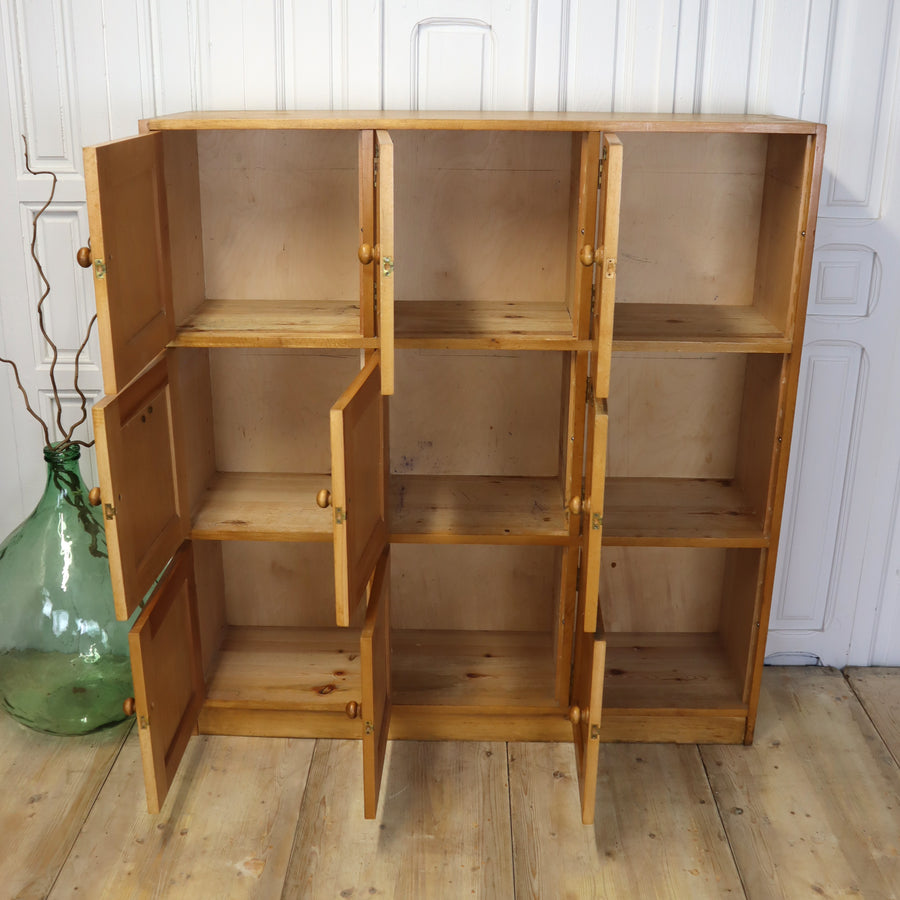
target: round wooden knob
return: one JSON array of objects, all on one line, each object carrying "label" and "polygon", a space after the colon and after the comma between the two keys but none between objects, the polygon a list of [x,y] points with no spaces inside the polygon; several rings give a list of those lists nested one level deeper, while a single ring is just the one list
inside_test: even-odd
[{"label": "round wooden knob", "polygon": [[124,700],[123,705],[123,710],[127,716],[131,716],[135,714],[135,700],[132,696]]},{"label": "round wooden knob", "polygon": [[355,701],[349,701],[345,707],[345,712],[348,718],[354,719],[358,716],[359,712],[359,704]]},{"label": "round wooden knob", "polygon": [[588,267],[594,264],[595,260],[595,250],[589,245],[584,245],[579,254],[579,258],[583,265]]},{"label": "round wooden knob", "polygon": [[317,493],[316,500],[317,506],[323,509],[328,508],[331,504],[331,492],[327,489],[322,489]]},{"label": "round wooden knob", "polygon": [[358,258],[363,265],[368,265],[374,258],[374,251],[372,246],[366,242],[360,245],[358,252]]},{"label": "round wooden knob", "polygon": [[89,268],[92,264],[92,253],[90,247],[84,246],[77,251],[76,258],[77,263],[83,268]]},{"label": "round wooden knob", "polygon": [[99,487],[95,487],[90,490],[88,497],[89,503],[93,506],[99,506],[101,502],[101,492]]},{"label": "round wooden knob", "polygon": [[583,711],[577,706],[573,706],[569,708],[567,717],[573,725],[577,725],[581,722],[583,715],[587,715],[587,710]]},{"label": "round wooden knob", "polygon": [[570,500],[568,504],[568,509],[571,514],[578,515],[582,512],[582,499],[579,495],[575,495]]}]

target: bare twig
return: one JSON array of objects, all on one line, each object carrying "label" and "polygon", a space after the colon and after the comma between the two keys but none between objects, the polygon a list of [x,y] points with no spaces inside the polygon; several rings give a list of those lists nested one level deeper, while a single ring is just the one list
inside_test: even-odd
[{"label": "bare twig", "polygon": [[27,393],[20,379],[17,366],[13,360],[0,357],[0,362],[7,363],[12,367],[17,385],[23,396],[26,409],[40,424],[43,430],[47,447],[51,444],[48,426],[41,416],[38,415],[30,405]]},{"label": "bare twig", "polygon": [[87,344],[94,324],[97,319],[97,315],[95,313],[89,323],[86,335],[76,354],[74,364],[74,387],[81,400],[81,416],[69,429],[66,433],[64,441],[66,443],[72,442],[72,436],[76,428],[82,424],[87,418],[87,397],[78,385],[79,371],[79,364],[81,355]]},{"label": "bare twig", "polygon": [[44,287],[43,292],[37,304],[37,310],[40,331],[52,350],[53,354],[50,367],[50,379],[57,408],[57,425],[60,433],[64,433],[62,422],[62,408],[55,376],[55,371],[58,360],[58,347],[50,337],[45,327],[42,307],[51,290],[50,284],[44,273],[42,266],[36,252],[38,220],[49,206],[54,198],[57,182],[57,175],[51,171],[36,171],[31,168],[29,159],[27,139],[22,135],[26,170],[33,175],[48,175],[52,177],[52,182],[50,194],[46,202],[33,217],[32,238],[30,252]]}]

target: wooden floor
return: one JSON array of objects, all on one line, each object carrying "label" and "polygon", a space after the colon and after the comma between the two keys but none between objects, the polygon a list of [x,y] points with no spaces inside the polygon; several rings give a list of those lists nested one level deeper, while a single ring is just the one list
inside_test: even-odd
[{"label": "wooden floor", "polygon": [[360,747],[355,742],[213,737],[193,738],[181,772],[160,816],[146,814],[137,738],[127,727],[86,739],[56,739],[32,733],[0,715],[0,897],[329,898],[641,898],[900,897],[900,669],[766,668],[755,746],[606,745],[602,749],[595,826],[580,825],[572,746],[551,744],[393,743],[389,750],[378,820],[363,820]]}]

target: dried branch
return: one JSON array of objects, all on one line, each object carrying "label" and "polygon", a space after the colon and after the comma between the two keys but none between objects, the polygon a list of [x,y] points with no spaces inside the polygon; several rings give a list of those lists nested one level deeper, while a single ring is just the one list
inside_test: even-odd
[{"label": "dried branch", "polygon": [[46,202],[33,218],[31,249],[31,256],[44,287],[42,294],[37,304],[37,309],[40,331],[53,353],[50,369],[50,380],[57,408],[56,423],[60,434],[65,436],[55,446],[51,440],[48,424],[31,406],[27,393],[22,383],[17,366],[13,360],[0,357],[0,362],[8,364],[12,367],[17,385],[23,396],[27,412],[41,425],[46,446],[61,449],[72,444],[88,447],[93,445],[93,441],[87,442],[73,438],[74,431],[87,419],[87,397],[79,386],[80,358],[89,340],[94,323],[97,319],[96,313],[89,322],[85,336],[75,356],[74,365],[74,388],[81,400],[81,416],[67,431],[62,424],[62,405],[56,378],[56,368],[59,356],[58,347],[46,330],[43,314],[43,305],[51,290],[51,286],[46,276],[36,251],[38,221],[53,201],[58,179],[53,171],[36,171],[31,168],[26,137],[22,135],[26,170],[33,175],[49,175],[52,179],[50,194]]},{"label": "dried branch", "polygon": [[64,432],[62,421],[62,406],[59,400],[59,394],[55,376],[55,371],[58,360],[58,347],[50,337],[45,327],[42,307],[51,290],[51,286],[45,275],[36,251],[38,220],[50,205],[54,197],[57,183],[57,175],[51,171],[36,171],[31,168],[29,158],[27,140],[25,135],[21,135],[24,147],[25,167],[28,172],[33,175],[50,175],[52,179],[51,191],[47,201],[33,217],[32,238],[30,249],[31,255],[37,269],[40,278],[44,285],[44,290],[37,304],[37,310],[40,331],[52,350],[53,354],[50,367],[50,379],[57,408],[57,425],[60,433]]},{"label": "dried branch", "polygon": [[[65,436],[64,443],[71,443],[73,434],[76,428],[80,426],[87,418],[87,397],[81,389],[78,383],[79,373],[79,364],[81,355],[87,345],[93,326],[97,319],[96,312],[89,323],[86,335],[76,354],[74,364],[74,387],[81,400],[81,417],[74,423],[70,427]],[[86,443],[79,441],[78,442],[85,446],[90,446],[94,442]]]},{"label": "dried branch", "polygon": [[0,362],[7,363],[12,367],[17,385],[23,396],[26,409],[40,424],[43,430],[47,447],[51,444],[48,426],[41,416],[38,415],[30,405],[27,393],[21,381],[16,364],[13,360],[0,357]]}]

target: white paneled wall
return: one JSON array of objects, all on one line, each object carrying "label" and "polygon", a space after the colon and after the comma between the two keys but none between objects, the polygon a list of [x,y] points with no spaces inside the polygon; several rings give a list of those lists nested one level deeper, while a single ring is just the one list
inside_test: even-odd
[{"label": "white paneled wall", "polygon": [[[54,288],[45,308],[59,347],[64,417],[78,411],[71,385],[72,356],[93,310],[90,277],[73,264],[75,250],[87,239],[80,147],[135,133],[139,118],[193,108],[548,109],[781,114],[825,121],[829,130],[807,335],[769,652],[780,659],[819,658],[831,664],[900,661],[900,373],[895,347],[900,329],[900,179],[896,178],[900,13],[895,0],[387,0],[6,0],[0,7],[0,66],[9,89],[0,93],[0,230],[7,252],[0,257],[0,355],[15,355],[34,402],[50,416],[49,349],[37,330],[33,309],[41,288],[28,255],[32,216],[46,198],[49,179],[24,172],[19,134],[27,134],[35,165],[58,174],[57,202],[39,224],[37,247]],[[39,430],[27,414],[5,369],[0,384],[0,534],[10,530],[34,504],[43,480]],[[82,382],[93,400],[101,391],[96,339],[84,356]]]}]

